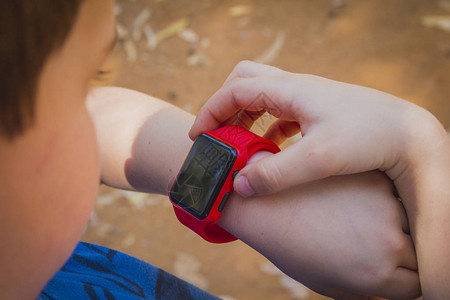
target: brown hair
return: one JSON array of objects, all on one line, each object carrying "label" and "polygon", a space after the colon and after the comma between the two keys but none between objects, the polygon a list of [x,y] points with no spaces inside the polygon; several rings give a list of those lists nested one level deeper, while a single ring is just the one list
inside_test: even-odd
[{"label": "brown hair", "polygon": [[83,0],[0,0],[0,134],[10,139],[24,132],[33,122],[35,106],[34,100],[39,76],[46,61],[53,51],[61,47],[71,30]]}]

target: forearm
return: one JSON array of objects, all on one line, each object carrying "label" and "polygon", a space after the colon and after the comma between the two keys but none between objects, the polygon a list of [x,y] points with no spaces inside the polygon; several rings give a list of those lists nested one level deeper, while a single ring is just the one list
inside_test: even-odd
[{"label": "forearm", "polygon": [[233,194],[220,221],[222,226],[269,259],[288,275],[321,293],[334,298],[350,299],[343,290],[356,294],[371,295],[392,299],[408,299],[418,297],[421,291],[415,264],[414,251],[407,236],[401,229],[407,231],[406,218],[399,202],[390,193],[381,173],[373,172],[355,175],[333,177],[295,187],[278,194],[269,196],[246,198]]},{"label": "forearm", "polygon": [[133,91],[119,88],[100,88],[93,91],[88,100],[88,107],[93,117],[98,137],[101,161],[101,179],[103,183],[116,188],[135,190],[152,193],[167,194],[170,182],[177,174],[192,144],[188,136],[188,132],[194,119],[192,115],[174,106],[153,97]]}]

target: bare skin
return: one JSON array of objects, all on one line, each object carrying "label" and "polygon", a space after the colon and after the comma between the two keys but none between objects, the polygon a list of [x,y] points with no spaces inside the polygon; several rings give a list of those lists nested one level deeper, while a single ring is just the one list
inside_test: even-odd
[{"label": "bare skin", "polygon": [[[413,246],[408,231],[408,225],[402,205],[393,195],[392,185],[381,172],[342,177],[335,177],[310,184],[297,186],[283,192],[265,197],[244,198],[233,194],[220,221],[221,225],[233,234],[267,257],[289,275],[321,293],[335,298],[348,299],[349,295],[375,295],[394,299],[411,298],[420,295],[420,289]],[[169,104],[143,94],[119,88],[103,88],[93,91],[88,101],[95,123],[99,139],[103,182],[115,187],[167,194],[170,183],[178,172],[192,144],[187,134],[193,120],[193,116]],[[253,162],[268,155],[262,152],[252,158]]]}]

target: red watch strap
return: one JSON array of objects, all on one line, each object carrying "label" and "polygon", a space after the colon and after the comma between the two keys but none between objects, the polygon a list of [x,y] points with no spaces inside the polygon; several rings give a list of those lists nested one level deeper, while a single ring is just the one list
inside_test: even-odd
[{"label": "red watch strap", "polygon": [[[256,151],[264,150],[276,153],[280,151],[279,147],[274,143],[269,140],[265,139],[242,127],[237,125],[231,125],[229,126],[222,127],[210,132],[215,135],[216,135],[225,141],[226,143],[234,146],[242,152],[246,152],[246,162]],[[204,235],[200,234],[203,238],[210,241],[214,239],[216,243],[223,243],[235,240],[236,238],[218,225],[214,223],[208,225],[203,227],[202,230],[205,234]]]},{"label": "red watch strap", "polygon": [[224,139],[226,142],[231,143],[238,147],[247,152],[248,158],[258,151],[262,150],[266,150],[271,152],[276,153],[280,151],[279,147],[274,143],[266,139],[261,137],[246,129],[240,126],[236,125],[232,125],[228,126],[222,127],[211,132],[217,135]]},{"label": "red watch strap", "polygon": [[179,221],[183,224],[188,227],[207,241],[214,243],[225,243],[237,240],[237,238],[219,226],[215,223],[211,223],[206,226],[197,220],[193,220],[193,217],[183,209],[177,206],[174,206],[174,210],[177,217]]},{"label": "red watch strap", "polygon": [[230,125],[232,126],[227,126],[219,128],[211,132],[219,136],[228,142],[245,149],[249,145],[253,143],[256,139],[261,139],[261,137],[251,132],[240,126],[234,125]]}]

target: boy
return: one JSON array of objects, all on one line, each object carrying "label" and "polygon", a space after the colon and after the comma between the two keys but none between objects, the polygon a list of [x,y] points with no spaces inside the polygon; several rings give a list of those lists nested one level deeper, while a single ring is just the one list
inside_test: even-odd
[{"label": "boy", "polygon": [[[112,186],[166,194],[169,181],[177,172],[189,149],[188,129],[193,122],[192,116],[166,103],[135,92],[112,88],[94,90],[88,98],[89,112],[86,105],[89,81],[93,78],[115,43],[113,0],[25,1],[4,1],[0,3],[1,70],[0,205],[0,299],[12,299],[105,298],[145,298],[208,299],[214,297],[180,281],[162,271],[115,251],[88,244],[80,244],[72,254],[87,222],[96,196],[99,179]],[[400,203],[392,196],[392,187],[380,173],[368,173],[360,176],[332,178],[309,185],[295,187],[272,197],[244,200],[236,195],[232,197],[220,222],[221,226],[266,256],[291,276],[323,294],[343,298],[358,294],[374,294],[385,297],[414,297],[420,294],[414,249],[407,233],[408,226]],[[328,223],[323,221],[337,215],[339,222]],[[306,243],[312,237],[314,241],[313,248]]]}]

